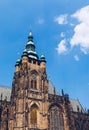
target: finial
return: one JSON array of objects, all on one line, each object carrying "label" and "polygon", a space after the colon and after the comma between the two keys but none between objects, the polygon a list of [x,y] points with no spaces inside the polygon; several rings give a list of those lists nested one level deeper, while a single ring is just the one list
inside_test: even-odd
[{"label": "finial", "polygon": [[29,36],[32,36],[32,29],[30,27],[30,31]]},{"label": "finial", "polygon": [[64,90],[62,88],[62,96],[64,96]]},{"label": "finial", "polygon": [[30,32],[28,37],[28,41],[33,41],[33,39],[32,30],[30,28]]}]

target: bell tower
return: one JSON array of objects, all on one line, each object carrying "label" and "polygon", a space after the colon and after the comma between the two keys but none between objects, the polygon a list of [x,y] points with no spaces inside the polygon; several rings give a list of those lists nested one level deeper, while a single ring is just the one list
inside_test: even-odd
[{"label": "bell tower", "polygon": [[44,55],[42,55],[39,59],[38,55],[35,50],[35,45],[33,41],[33,37],[32,32],[31,30],[28,37],[28,41],[23,52],[21,59],[18,59],[16,62],[15,67],[15,71],[12,85],[11,102],[11,106],[10,111],[11,111],[9,119],[9,129],[12,130],[47,130],[48,128],[48,83],[46,71],[46,61]]}]

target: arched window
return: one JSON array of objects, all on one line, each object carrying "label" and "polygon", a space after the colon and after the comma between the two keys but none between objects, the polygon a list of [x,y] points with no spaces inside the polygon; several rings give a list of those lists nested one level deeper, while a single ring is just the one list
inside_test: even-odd
[{"label": "arched window", "polygon": [[63,116],[61,112],[58,107],[55,106],[50,109],[49,120],[49,130],[64,130],[64,121]]},{"label": "arched window", "polygon": [[37,107],[35,106],[34,105],[31,109],[30,120],[31,118],[31,124],[37,124]]},{"label": "arched window", "polygon": [[33,74],[31,80],[31,88],[33,89],[37,89],[37,78],[35,74]]}]

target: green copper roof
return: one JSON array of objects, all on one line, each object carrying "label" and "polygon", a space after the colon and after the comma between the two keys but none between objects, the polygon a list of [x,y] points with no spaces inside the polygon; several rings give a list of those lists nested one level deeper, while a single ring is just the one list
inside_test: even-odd
[{"label": "green copper roof", "polygon": [[36,52],[34,51],[28,51],[28,55],[29,57],[34,59],[38,59],[38,56]]},{"label": "green copper roof", "polygon": [[28,41],[26,45],[34,45],[35,46],[33,42],[32,41]]},{"label": "green copper roof", "polygon": [[22,57],[25,56],[29,55],[28,54],[26,50],[26,48],[23,52]]},{"label": "green copper roof", "polygon": [[20,61],[19,57],[16,62],[17,63],[21,62]]},{"label": "green copper roof", "polygon": [[42,62],[43,61],[46,62],[44,54],[43,56],[42,54],[40,58]]},{"label": "green copper roof", "polygon": [[35,59],[38,59],[38,56],[35,50],[35,45],[33,41],[33,37],[32,32],[31,30],[28,37],[28,41],[26,45],[26,51],[28,55],[28,57]]},{"label": "green copper roof", "polygon": [[20,62],[20,61],[19,57],[16,62],[15,66],[18,66]]}]

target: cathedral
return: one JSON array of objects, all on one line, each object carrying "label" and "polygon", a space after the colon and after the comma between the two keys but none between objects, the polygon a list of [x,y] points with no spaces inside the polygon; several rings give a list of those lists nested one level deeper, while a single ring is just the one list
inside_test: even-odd
[{"label": "cathedral", "polygon": [[30,31],[27,43],[20,59],[17,60],[15,66],[15,70],[13,79],[12,84],[12,88],[4,87],[5,86],[0,86],[0,130],[89,130],[89,112],[86,112],[83,108],[78,100],[70,99],[69,95],[64,93],[63,89],[60,95],[51,82],[47,77],[46,68],[46,59],[44,55],[41,55],[40,59],[39,57],[35,50],[35,45],[33,39],[32,31]]}]

